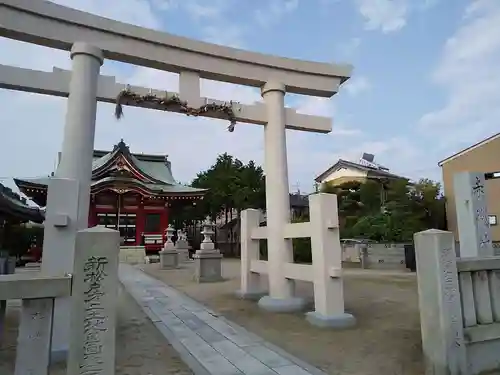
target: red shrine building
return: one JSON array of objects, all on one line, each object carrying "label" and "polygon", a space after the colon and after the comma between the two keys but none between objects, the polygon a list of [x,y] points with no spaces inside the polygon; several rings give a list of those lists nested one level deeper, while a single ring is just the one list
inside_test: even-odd
[{"label": "red shrine building", "polygon": [[[160,250],[165,239],[164,234],[169,222],[169,212],[173,209],[188,205],[195,205],[197,200],[203,199],[206,189],[200,189],[184,186],[177,183],[172,175],[171,164],[166,155],[131,154],[127,145],[122,140],[110,151],[95,150],[93,156],[91,194],[91,200],[89,212],[89,228],[98,225],[119,230],[123,246],[135,246],[144,245],[147,252]],[[40,206],[46,206],[47,188],[50,177],[15,179],[16,184],[22,192]]]}]

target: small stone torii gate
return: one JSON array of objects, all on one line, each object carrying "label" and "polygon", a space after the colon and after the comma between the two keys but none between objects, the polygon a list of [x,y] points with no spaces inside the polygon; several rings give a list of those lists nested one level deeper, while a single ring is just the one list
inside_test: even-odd
[{"label": "small stone torii gate", "polygon": [[[285,108],[284,101],[286,92],[320,97],[331,97],[349,77],[353,67],[289,59],[239,50],[171,35],[103,18],[46,1],[18,0],[0,0],[0,36],[62,50],[71,51],[72,73],[56,69],[51,73],[0,65],[0,88],[68,97],[64,134],[60,164],[49,186],[42,272],[49,274],[72,273],[76,232],[88,226],[92,155],[95,135],[96,101],[117,103],[117,117],[120,117],[122,104],[230,120],[232,132],[236,121],[264,125],[267,221],[269,229],[268,249],[276,255],[273,259],[285,259],[291,250],[282,235],[284,226],[290,222],[289,209],[289,192],[285,128],[324,133],[331,132],[331,118],[299,114],[293,109]],[[116,83],[114,78],[98,75],[104,58],[180,74],[179,95]],[[261,88],[264,104],[244,105],[200,97],[200,78]],[[56,301],[54,333],[52,345],[55,357],[67,351],[69,322],[67,301],[61,299]],[[277,299],[288,298],[288,291],[270,282],[270,296]]]}]

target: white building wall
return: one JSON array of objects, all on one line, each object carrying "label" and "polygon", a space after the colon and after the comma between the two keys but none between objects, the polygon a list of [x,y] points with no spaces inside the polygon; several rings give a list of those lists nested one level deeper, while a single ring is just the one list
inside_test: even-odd
[{"label": "white building wall", "polygon": [[350,168],[342,167],[332,172],[320,181],[320,183],[324,183],[343,177],[359,177],[363,178],[367,176],[368,171],[359,170],[354,168]]}]

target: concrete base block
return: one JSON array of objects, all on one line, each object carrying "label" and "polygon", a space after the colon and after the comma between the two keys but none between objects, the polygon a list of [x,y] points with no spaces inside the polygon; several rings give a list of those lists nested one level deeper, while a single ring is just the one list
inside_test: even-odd
[{"label": "concrete base block", "polygon": [[350,328],[356,325],[356,320],[354,316],[348,313],[345,313],[331,316],[327,316],[320,314],[315,311],[306,313],[306,320],[311,324],[318,327],[324,328],[343,329]]},{"label": "concrete base block", "polygon": [[240,290],[236,290],[235,295],[237,298],[250,300],[257,301],[261,299],[262,297],[266,296],[268,292],[262,291],[255,291],[245,292]]},{"label": "concrete base block", "polygon": [[259,300],[258,305],[261,309],[271,312],[282,313],[297,312],[302,310],[305,308],[306,302],[304,299],[297,297],[288,298],[284,299],[273,298],[269,296],[264,296]]},{"label": "concrete base block", "polygon": [[200,250],[193,256],[195,264],[195,269],[194,280],[199,283],[214,282],[218,282],[223,281],[222,274],[221,264],[222,258],[222,254],[216,250]]},{"label": "concrete base block", "polygon": [[179,263],[185,263],[189,261],[190,261],[189,254],[189,249],[187,248],[184,249],[176,248],[177,254],[178,252]]},{"label": "concrete base block", "polygon": [[146,254],[144,246],[120,246],[119,261],[125,263],[133,265],[138,264],[143,264],[145,261]]},{"label": "concrete base block", "polygon": [[160,268],[163,269],[175,269],[179,267],[179,263],[178,254],[176,250],[163,250],[159,252],[160,260]]}]

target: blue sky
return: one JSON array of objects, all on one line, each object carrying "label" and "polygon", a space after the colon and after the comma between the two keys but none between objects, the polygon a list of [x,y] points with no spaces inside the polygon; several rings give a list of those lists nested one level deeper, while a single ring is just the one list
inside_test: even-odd
[{"label": "blue sky", "polygon": [[[341,157],[356,161],[364,151],[375,154],[376,161],[396,172],[415,179],[422,177],[440,179],[439,160],[496,132],[500,118],[499,101],[500,74],[497,68],[500,57],[500,0],[221,0],[109,0],[105,9],[99,0],[59,0],[58,3],[119,20],[192,38],[281,56],[326,62],[351,63],[354,67],[352,79],[342,87],[339,94],[329,101],[289,95],[286,103],[304,112],[332,116],[334,131],[329,135],[289,132],[288,141],[290,184],[307,191],[312,188],[312,179]],[[118,126],[112,117],[109,105],[99,104],[96,148],[110,148],[122,138],[131,144],[131,151],[170,154],[176,178],[187,182],[200,170],[209,166],[218,153],[227,151],[244,160],[254,159],[262,163],[262,128],[242,125],[231,136],[214,120],[188,119],[174,115],[127,108],[128,117]],[[29,128],[31,113],[14,108],[38,108],[38,118],[43,113],[50,139],[43,143],[25,139],[23,148],[39,149],[35,163],[28,156],[20,158],[16,165],[0,165],[0,177],[39,175],[49,172],[59,149],[64,121],[64,100],[3,91],[0,95],[9,111],[3,117],[18,127],[0,142],[0,153],[17,153],[10,149]],[[69,69],[70,63],[66,53],[0,39],[0,48],[11,53],[1,54],[0,63],[47,70],[54,65]],[[176,76],[147,69],[106,62],[101,73],[115,75],[119,80],[153,87],[176,89]],[[260,98],[255,90],[212,83],[206,84],[210,96],[251,102]],[[165,122],[176,125],[165,130]]]}]

